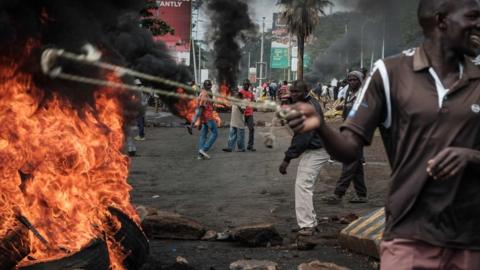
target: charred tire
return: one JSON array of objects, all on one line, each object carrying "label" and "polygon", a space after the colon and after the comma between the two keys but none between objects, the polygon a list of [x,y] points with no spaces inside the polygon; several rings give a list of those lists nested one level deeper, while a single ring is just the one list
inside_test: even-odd
[{"label": "charred tire", "polygon": [[143,232],[137,224],[129,217],[124,213],[116,208],[110,207],[109,210],[112,215],[118,218],[118,219],[122,225],[118,232],[114,236],[116,241],[122,246],[125,252],[128,256],[124,261],[124,266],[129,270],[137,270],[141,269],[147,258],[149,253],[149,244],[148,240]]},{"label": "charred tire", "polygon": [[108,270],[110,265],[108,250],[106,243],[103,240],[98,239],[91,241],[91,244],[86,247],[78,252],[72,255],[55,261],[43,262],[32,265],[19,268],[21,270],[64,270],[71,269],[94,270]]}]

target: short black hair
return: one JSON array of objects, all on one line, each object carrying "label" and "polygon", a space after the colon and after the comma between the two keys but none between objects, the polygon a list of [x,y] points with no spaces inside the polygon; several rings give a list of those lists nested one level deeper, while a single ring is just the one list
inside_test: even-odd
[{"label": "short black hair", "polygon": [[435,25],[435,15],[440,14],[448,14],[448,13],[458,1],[459,0],[420,0],[417,15],[419,23],[422,28],[425,35],[427,35],[430,31],[434,29]]},{"label": "short black hair", "polygon": [[308,91],[308,85],[302,80],[297,80],[293,82],[292,87],[293,89],[297,89],[302,91],[303,92],[307,93]]}]

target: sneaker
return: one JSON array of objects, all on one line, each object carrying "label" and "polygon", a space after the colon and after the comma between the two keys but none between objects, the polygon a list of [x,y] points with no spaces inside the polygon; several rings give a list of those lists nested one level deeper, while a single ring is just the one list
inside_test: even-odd
[{"label": "sneaker", "polygon": [[303,236],[313,236],[316,232],[316,227],[305,227],[298,230],[297,234]]},{"label": "sneaker", "polygon": [[232,149],[227,148],[223,148],[222,151],[227,152],[232,152]]},{"label": "sneaker", "polygon": [[145,141],[145,137],[137,136],[133,138],[135,139],[133,140],[140,141]]},{"label": "sneaker", "polygon": [[199,150],[199,154],[205,159],[210,159],[211,157],[203,150]]},{"label": "sneaker", "polygon": [[325,203],[333,205],[337,204],[340,204],[342,201],[342,196],[340,196],[335,194],[333,195],[327,196],[323,198],[322,197],[322,201],[327,202]]},{"label": "sneaker", "polygon": [[131,157],[135,157],[136,155],[136,151],[128,151],[128,156]]},{"label": "sneaker", "polygon": [[238,149],[237,152],[246,152],[246,150],[244,149]]},{"label": "sneaker", "polygon": [[254,152],[257,150],[255,148],[251,147],[250,147],[246,149],[249,151]]},{"label": "sneaker", "polygon": [[203,156],[199,155],[197,156],[197,160],[203,160]]},{"label": "sneaker", "polygon": [[188,133],[191,135],[193,135],[193,131],[192,126],[188,125],[185,125],[186,128]]},{"label": "sneaker", "polygon": [[349,202],[352,203],[366,203],[368,202],[368,198],[365,196],[360,196],[356,195],[350,199]]}]

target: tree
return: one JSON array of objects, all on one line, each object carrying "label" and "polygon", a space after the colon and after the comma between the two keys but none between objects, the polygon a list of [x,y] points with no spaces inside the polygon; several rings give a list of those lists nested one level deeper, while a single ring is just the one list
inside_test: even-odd
[{"label": "tree", "polygon": [[155,0],[147,0],[145,6],[140,13],[142,17],[141,22],[142,27],[150,30],[154,36],[162,36],[168,34],[174,34],[175,30],[164,21],[157,17],[155,17],[152,11],[154,10],[158,10],[159,8]]},{"label": "tree", "polygon": [[321,15],[325,15],[324,8],[330,5],[334,5],[328,0],[278,0],[278,4],[282,6],[284,10],[281,15],[286,19],[288,27],[290,33],[296,35],[298,43],[298,54],[297,73],[297,77],[299,80],[303,80],[303,73],[305,40],[311,35],[315,27],[319,23]]}]

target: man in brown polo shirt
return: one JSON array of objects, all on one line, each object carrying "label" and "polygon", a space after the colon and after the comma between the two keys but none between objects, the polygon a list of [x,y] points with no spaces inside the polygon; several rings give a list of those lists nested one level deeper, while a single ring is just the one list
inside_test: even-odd
[{"label": "man in brown polo shirt", "polygon": [[298,133],[316,129],[321,136],[327,151],[338,160],[345,162],[353,161],[360,148],[371,143],[375,128],[379,126],[392,169],[392,181],[386,204],[386,226],[381,249],[381,269],[480,269],[480,70],[469,60],[480,52],[480,0],[420,0],[418,16],[425,35],[425,41],[418,49],[406,51],[401,55],[378,61],[372,71],[344,125],[338,130],[328,126],[312,107],[306,104],[296,104],[287,118],[291,127]]}]

